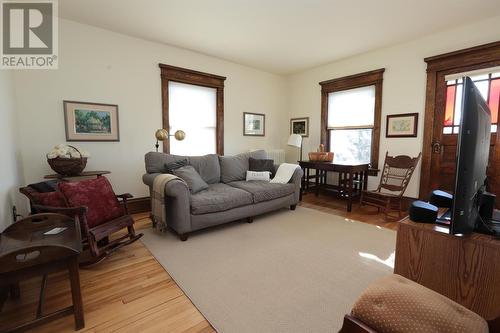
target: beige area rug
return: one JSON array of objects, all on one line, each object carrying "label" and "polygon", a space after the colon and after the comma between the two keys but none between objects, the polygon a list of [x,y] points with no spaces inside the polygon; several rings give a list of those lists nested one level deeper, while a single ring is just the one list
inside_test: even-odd
[{"label": "beige area rug", "polygon": [[238,222],[194,233],[186,242],[181,242],[173,234],[146,230],[142,241],[217,331],[226,333],[309,332],[337,332],[341,327],[344,314],[349,312],[353,303],[371,281],[392,273],[396,232],[303,207],[297,207],[296,211],[283,210],[257,217],[253,223]]}]

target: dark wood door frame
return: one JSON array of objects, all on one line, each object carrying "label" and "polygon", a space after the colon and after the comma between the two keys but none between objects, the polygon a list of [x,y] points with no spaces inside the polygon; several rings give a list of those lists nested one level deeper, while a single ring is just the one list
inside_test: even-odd
[{"label": "dark wood door frame", "polygon": [[[162,106],[162,124],[163,128],[169,130],[170,126],[169,121],[169,104],[168,87],[170,81],[208,87],[216,89],[216,150],[217,154],[222,155],[224,154],[224,83],[226,77],[221,76],[164,64],[159,64],[161,71]],[[163,150],[166,154],[170,152],[170,147],[169,140],[163,141]]]},{"label": "dark wood door frame", "polygon": [[[432,150],[435,122],[443,122],[444,112],[438,112],[444,110],[446,94],[446,88],[445,75],[498,66],[500,65],[500,41],[430,57],[423,59],[427,64],[427,80],[424,125],[424,130],[422,160],[420,183],[419,198],[426,199],[433,189],[433,184],[436,180],[432,180]],[[500,163],[500,151],[493,155],[493,163]],[[500,173],[496,172],[492,180],[497,185]]]}]

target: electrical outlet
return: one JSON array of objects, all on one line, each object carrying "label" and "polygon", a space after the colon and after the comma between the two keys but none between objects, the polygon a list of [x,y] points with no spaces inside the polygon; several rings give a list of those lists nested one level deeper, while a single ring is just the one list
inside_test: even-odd
[{"label": "electrical outlet", "polygon": [[12,212],[13,222],[16,222],[17,221],[18,213],[17,215],[17,210],[16,206],[13,206],[12,208]]}]

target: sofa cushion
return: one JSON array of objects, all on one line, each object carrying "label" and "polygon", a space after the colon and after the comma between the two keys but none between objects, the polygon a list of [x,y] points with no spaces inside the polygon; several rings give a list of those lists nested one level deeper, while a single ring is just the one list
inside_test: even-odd
[{"label": "sofa cushion", "polygon": [[266,158],[266,154],[264,150],[255,151],[244,153],[233,156],[219,156],[221,176],[220,180],[224,183],[229,183],[235,181],[245,180],[246,176],[246,173],[249,169],[249,158],[262,159]]},{"label": "sofa cushion", "polygon": [[173,170],[173,174],[178,177],[182,179],[186,182],[191,193],[194,194],[200,191],[204,190],[208,188],[208,184],[205,182],[194,168],[193,166],[189,165]]},{"label": "sofa cushion", "polygon": [[73,182],[60,182],[58,186],[60,190],[64,195],[70,207],[86,206],[88,209],[86,216],[88,224],[90,228],[104,223],[123,215],[124,211],[117,198],[109,182],[106,177],[97,177],[99,178]]},{"label": "sofa cushion", "polygon": [[160,152],[148,152],[145,156],[145,165],[147,173],[167,173],[166,165],[175,162],[183,160],[188,158],[187,156],[173,155]]},{"label": "sofa cushion", "polygon": [[206,183],[211,184],[220,182],[220,177],[221,171],[219,162],[218,155],[214,154],[208,154],[210,155],[198,156],[190,156],[188,161],[190,165],[192,165]]},{"label": "sofa cushion", "polygon": [[295,190],[295,185],[290,183],[288,184],[283,184],[271,183],[264,181],[236,181],[228,184],[230,186],[244,190],[252,194],[253,199],[254,203],[272,200],[292,194]]},{"label": "sofa cushion", "polygon": [[251,194],[243,190],[220,183],[210,184],[208,188],[191,196],[191,214],[196,215],[218,212],[227,210],[238,207],[252,204],[253,202]]}]

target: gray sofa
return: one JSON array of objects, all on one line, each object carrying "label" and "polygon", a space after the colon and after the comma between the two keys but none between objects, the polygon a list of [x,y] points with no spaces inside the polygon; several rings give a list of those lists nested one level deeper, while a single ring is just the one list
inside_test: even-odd
[{"label": "gray sofa", "polygon": [[302,170],[298,167],[288,184],[277,184],[261,181],[246,181],[246,172],[249,168],[249,158],[266,159],[266,151],[260,150],[233,156],[219,156],[215,154],[200,156],[181,156],[155,152],[146,153],[145,158],[146,174],[143,175],[143,182],[152,189],[154,178],[160,174],[166,172],[166,165],[180,160],[187,159],[189,164],[193,166],[210,188],[194,194],[191,194],[186,184],[179,180],[170,181],[165,188],[167,212],[167,223],[169,228],[174,230],[184,242],[190,232],[233,221],[245,219],[251,224],[254,216],[282,208],[287,207],[294,210],[299,199]]}]

